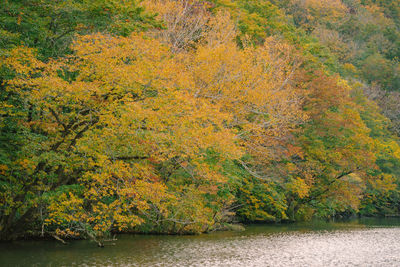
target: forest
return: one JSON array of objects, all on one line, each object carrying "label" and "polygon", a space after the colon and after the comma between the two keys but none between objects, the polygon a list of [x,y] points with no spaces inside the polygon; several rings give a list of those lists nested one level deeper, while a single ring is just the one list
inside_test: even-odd
[{"label": "forest", "polygon": [[90,239],[99,243],[117,233],[194,234],[236,228],[237,224],[306,221],[316,218],[329,219],[353,216],[400,216],[400,5],[396,0],[61,0],[0,0],[0,241],[31,237],[54,237],[58,239]]}]

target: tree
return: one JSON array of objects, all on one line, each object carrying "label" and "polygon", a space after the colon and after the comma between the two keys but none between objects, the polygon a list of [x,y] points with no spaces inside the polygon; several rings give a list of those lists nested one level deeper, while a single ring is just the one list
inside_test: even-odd
[{"label": "tree", "polygon": [[[81,37],[74,45],[75,53],[66,59],[51,61],[45,64],[31,58],[23,58],[24,62],[33,62],[28,65],[19,64],[17,59],[8,57],[8,63],[19,75],[9,83],[8,89],[24,99],[27,112],[20,118],[30,133],[18,160],[26,165],[23,173],[14,178],[16,172],[9,170],[4,181],[7,203],[3,206],[2,219],[9,222],[2,230],[9,234],[10,228],[16,226],[46,195],[54,191],[67,190],[58,197],[65,201],[54,202],[52,206],[57,217],[61,214],[67,217],[59,219],[72,223],[68,208],[75,205],[79,227],[82,231],[82,219],[85,224],[84,230],[96,230],[98,237],[125,221],[124,227],[140,222],[131,214],[133,206],[140,211],[144,209],[143,203],[139,201],[141,193],[136,190],[138,182],[145,193],[153,188],[163,188],[153,170],[154,164],[178,156],[181,162],[190,161],[195,166],[199,166],[197,176],[212,180],[215,174],[199,162],[208,147],[226,156],[235,153],[234,136],[222,126],[230,116],[222,112],[216,112],[214,105],[204,100],[197,100],[186,91],[178,89],[179,77],[184,77],[184,68],[169,55],[168,48],[140,35],[134,35],[128,38],[115,38],[99,35]],[[77,183],[85,190],[78,190],[77,203],[69,203],[65,196],[73,197],[66,186]],[[55,206],[56,202],[65,208],[64,214]],[[146,193],[157,198],[163,198],[152,193]],[[116,223],[107,223],[105,217]],[[103,220],[94,220],[99,215]],[[12,177],[14,183],[8,183]]]},{"label": "tree", "polygon": [[[357,210],[364,185],[369,178],[369,172],[377,168],[375,164],[376,157],[374,153],[374,146],[373,141],[369,136],[369,130],[358,113],[358,108],[352,101],[350,97],[350,88],[345,82],[334,76],[329,77],[318,71],[308,82],[307,86],[311,91],[306,106],[311,119],[308,125],[305,125],[304,131],[299,135],[297,141],[301,148],[301,154],[296,155],[290,160],[297,166],[289,168],[289,175],[295,179],[300,179],[309,189],[305,194],[290,196],[291,201],[290,208],[295,210],[294,214],[298,212],[305,212],[305,208],[310,207],[321,216],[331,216],[338,212],[343,212],[347,210]],[[303,204],[308,204],[304,208]]]}]

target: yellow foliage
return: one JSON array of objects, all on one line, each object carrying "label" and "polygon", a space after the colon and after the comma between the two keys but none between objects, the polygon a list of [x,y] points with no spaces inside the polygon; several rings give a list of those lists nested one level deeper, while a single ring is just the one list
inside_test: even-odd
[{"label": "yellow foliage", "polygon": [[[161,216],[175,216],[195,218],[197,222],[184,225],[179,231],[201,232],[214,222],[213,211],[204,205],[201,199],[206,193],[216,197],[220,185],[228,182],[220,167],[213,167],[204,161],[207,151],[218,153],[220,161],[236,159],[249,152],[259,161],[264,163],[281,155],[277,148],[296,127],[308,118],[302,110],[303,92],[297,89],[293,81],[299,63],[292,47],[270,38],[259,48],[246,47],[240,50],[234,42],[235,28],[228,13],[220,12],[214,18],[207,20],[207,30],[203,33],[196,49],[176,49],[185,47],[159,35],[138,33],[125,37],[115,37],[99,34],[78,37],[72,47],[74,53],[66,58],[54,59],[45,64],[36,61],[29,50],[17,49],[13,53],[23,55],[22,59],[6,62],[20,74],[9,83],[8,89],[18,91],[25,100],[40,111],[40,116],[31,120],[28,126],[47,136],[39,144],[47,156],[46,162],[62,171],[64,177],[73,176],[83,188],[83,193],[61,194],[50,207],[49,225],[68,225],[68,230],[63,230],[66,235],[89,227],[100,236],[112,229],[131,229],[143,222],[143,218],[155,210]],[[197,188],[190,193],[197,198],[187,200],[186,206],[180,206],[182,199],[169,192],[156,166],[173,159],[190,176]],[[160,14],[167,19],[174,19],[186,9],[165,10]],[[178,21],[176,31],[167,34],[186,33],[186,22]],[[152,2],[156,9],[180,3]],[[215,200],[217,205],[223,206],[228,203]],[[205,12],[203,8],[190,5],[200,12]],[[188,44],[191,37],[181,42]],[[21,162],[25,167],[31,162]]]},{"label": "yellow foliage", "polygon": [[296,178],[291,180],[291,182],[286,185],[287,190],[292,193],[296,195],[301,199],[307,197],[309,193],[310,187],[310,186],[306,184],[305,180],[304,180],[299,177]]}]

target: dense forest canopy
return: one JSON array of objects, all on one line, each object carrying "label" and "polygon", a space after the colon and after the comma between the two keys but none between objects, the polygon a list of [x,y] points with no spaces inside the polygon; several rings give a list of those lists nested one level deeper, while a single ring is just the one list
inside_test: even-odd
[{"label": "dense forest canopy", "polygon": [[354,214],[370,216],[398,215],[400,211],[400,29],[400,8],[397,0],[368,1],[350,0],[211,0],[94,0],[2,0],[0,12],[0,238],[6,240],[27,236],[54,236],[58,238],[88,238],[99,242],[116,232],[169,233],[200,233],[229,228],[234,222],[280,222],[349,216]]}]

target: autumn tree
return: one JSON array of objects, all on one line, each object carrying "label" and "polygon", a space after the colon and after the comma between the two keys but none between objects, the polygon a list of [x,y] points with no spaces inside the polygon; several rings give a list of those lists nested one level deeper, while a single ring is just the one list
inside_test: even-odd
[{"label": "autumn tree", "polygon": [[[373,140],[369,136],[369,129],[364,123],[357,110],[357,106],[353,103],[350,97],[351,87],[337,77],[331,77],[319,72],[306,84],[311,91],[305,106],[309,112],[311,121],[305,126],[304,131],[297,138],[302,148],[301,153],[296,154],[288,164],[288,172],[293,179],[291,183],[296,182],[293,188],[295,193],[290,202],[290,209],[294,209],[294,215],[298,212],[303,216],[307,216],[307,208],[302,210],[302,203],[310,205],[313,210],[319,212],[321,216],[331,216],[338,212],[343,212],[349,209],[357,210],[358,208],[364,184],[369,177],[369,171],[376,168]],[[305,192],[297,192],[301,188],[305,188]]]},{"label": "autumn tree", "polygon": [[[81,189],[76,192],[59,193],[62,200],[66,200],[64,216],[72,216],[68,207],[76,205],[79,222],[87,226],[79,229],[98,231],[100,235],[116,225],[125,221],[124,227],[140,222],[128,211],[139,204],[132,196],[141,197],[133,188],[139,183],[148,182],[148,186],[140,186],[146,192],[161,182],[152,169],[156,163],[178,156],[181,162],[191,160],[195,166],[204,167],[196,174],[209,179],[216,175],[198,160],[208,147],[225,156],[235,152],[232,134],[221,125],[229,118],[228,114],[216,111],[215,107],[204,100],[197,100],[175,85],[183,75],[184,68],[168,56],[168,48],[160,45],[154,50],[155,41],[135,35],[129,38],[115,38],[98,35],[83,37],[74,46],[75,54],[65,59],[43,64],[25,54],[19,60],[31,63],[27,66],[13,58],[8,58],[8,64],[19,74],[9,85],[7,89],[24,97],[27,112],[21,116],[22,122],[32,133],[31,139],[24,147],[20,160],[24,167],[23,175],[14,178],[19,183],[9,183],[4,189],[3,220],[9,222],[2,230],[8,232],[8,227],[15,226],[49,193],[62,189],[69,191],[65,186],[78,183]],[[69,203],[64,194],[73,199],[72,193],[78,194],[78,203]],[[87,215],[83,210],[88,200],[91,204]],[[102,220],[97,221],[92,218],[97,211]],[[10,169],[6,177],[13,176],[16,172]],[[55,206],[55,214],[63,214]],[[58,205],[63,205],[64,201],[57,201]],[[108,224],[106,218],[113,222]]]}]

